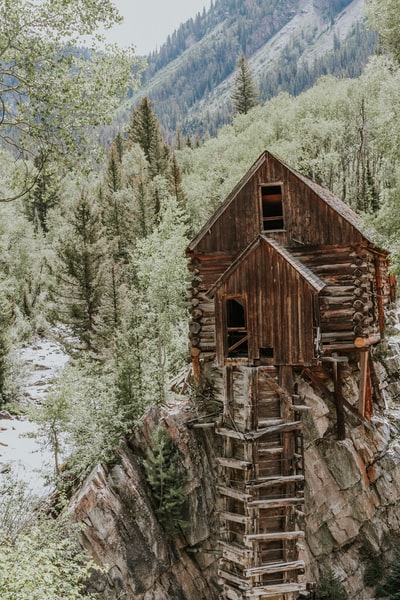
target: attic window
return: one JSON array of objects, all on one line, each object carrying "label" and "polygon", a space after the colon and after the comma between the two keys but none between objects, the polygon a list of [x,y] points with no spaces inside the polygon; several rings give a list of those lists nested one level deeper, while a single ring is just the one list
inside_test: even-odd
[{"label": "attic window", "polygon": [[284,228],[282,193],[282,189],[281,185],[261,186],[262,206],[262,221],[263,231],[270,231],[283,230]]},{"label": "attic window", "polygon": [[243,357],[248,357],[248,335],[246,322],[245,297],[226,298],[225,310],[226,318],[226,337],[227,341],[226,348],[226,356],[230,358]]}]

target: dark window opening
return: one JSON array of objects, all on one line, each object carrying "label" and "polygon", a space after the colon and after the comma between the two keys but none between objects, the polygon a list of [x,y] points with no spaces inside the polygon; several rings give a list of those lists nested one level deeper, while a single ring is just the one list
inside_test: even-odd
[{"label": "dark window opening", "polygon": [[227,357],[248,357],[248,335],[246,321],[245,306],[244,299],[239,297],[239,298],[226,299],[226,316],[227,338]]},{"label": "dark window opening", "polygon": [[262,200],[262,209],[263,231],[281,230],[284,228],[282,195],[282,189],[280,185],[274,185],[270,186],[264,186],[261,188]]},{"label": "dark window opening", "polygon": [[260,358],[262,359],[266,359],[273,358],[274,356],[274,349],[271,347],[264,347],[266,348],[261,348],[259,349],[260,353]]}]

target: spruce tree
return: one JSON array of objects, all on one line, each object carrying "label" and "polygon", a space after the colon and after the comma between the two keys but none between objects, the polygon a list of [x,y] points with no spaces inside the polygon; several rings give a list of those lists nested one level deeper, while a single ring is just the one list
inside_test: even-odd
[{"label": "spruce tree", "polygon": [[49,210],[58,204],[59,200],[59,194],[57,176],[54,166],[50,164],[50,162],[42,150],[36,157],[34,161],[35,168],[38,170],[35,184],[25,200],[25,211],[28,219],[34,223],[36,232],[39,228],[46,234],[48,231],[47,219]]},{"label": "spruce tree", "polygon": [[128,134],[128,138],[131,142],[139,144],[143,150],[149,164],[149,168],[151,177],[166,173],[168,167],[169,155],[169,150],[163,139],[159,123],[157,118],[153,111],[151,102],[147,97],[143,97],[138,108],[134,108]]},{"label": "spruce tree", "polygon": [[93,351],[98,350],[103,326],[100,317],[104,295],[106,288],[106,266],[108,258],[108,248],[99,208],[90,194],[83,190],[73,204],[71,210],[67,213],[65,229],[59,232],[55,260],[51,266],[51,272],[54,276],[51,288],[52,295],[56,302],[55,318],[68,325],[83,343],[86,349]]},{"label": "spruce tree", "polygon": [[329,568],[326,573],[324,573],[319,582],[317,587],[316,596],[316,600],[348,600],[348,595],[345,589],[337,576],[336,576],[331,568]]},{"label": "spruce tree", "polygon": [[182,517],[183,508],[186,500],[185,489],[187,478],[180,465],[180,459],[179,450],[163,427],[159,426],[154,432],[152,438],[152,447],[148,449],[144,463],[146,479],[151,489],[156,506],[155,511],[160,523],[169,535],[176,533],[187,524]]},{"label": "spruce tree", "polygon": [[232,99],[235,113],[243,114],[247,114],[249,110],[258,105],[259,101],[259,96],[258,89],[248,63],[244,54],[241,54],[238,60],[237,67],[237,73],[235,78],[231,97]]},{"label": "spruce tree", "polygon": [[396,549],[394,559],[391,565],[389,574],[384,585],[382,589],[382,595],[387,595],[390,600],[400,600],[400,549]]}]

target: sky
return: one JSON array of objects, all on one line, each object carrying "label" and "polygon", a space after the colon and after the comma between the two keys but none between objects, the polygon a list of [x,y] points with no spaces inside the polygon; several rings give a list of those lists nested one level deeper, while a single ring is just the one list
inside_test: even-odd
[{"label": "sky", "polygon": [[179,25],[203,10],[203,6],[208,10],[212,0],[113,0],[119,11],[124,18],[124,23],[109,30],[106,34],[108,41],[124,46],[133,44],[136,48],[136,55],[146,55],[159,47],[165,42],[168,35],[173,33]]}]

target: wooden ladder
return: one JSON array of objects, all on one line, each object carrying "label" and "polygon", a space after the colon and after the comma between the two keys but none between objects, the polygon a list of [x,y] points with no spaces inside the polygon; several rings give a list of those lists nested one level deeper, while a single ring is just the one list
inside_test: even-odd
[{"label": "wooden ladder", "polygon": [[304,569],[304,562],[299,559],[298,544],[304,533],[296,528],[296,514],[303,502],[304,473],[303,468],[302,426],[299,416],[302,409],[293,407],[292,397],[278,384],[278,370],[274,367],[225,367],[224,380],[224,410],[223,423],[215,430],[222,438],[222,454],[218,459],[220,474],[219,496],[221,529],[219,542],[221,553],[219,576],[225,599],[233,600],[252,599],[295,600],[299,591],[306,590],[306,584],[298,582],[298,576]]}]

